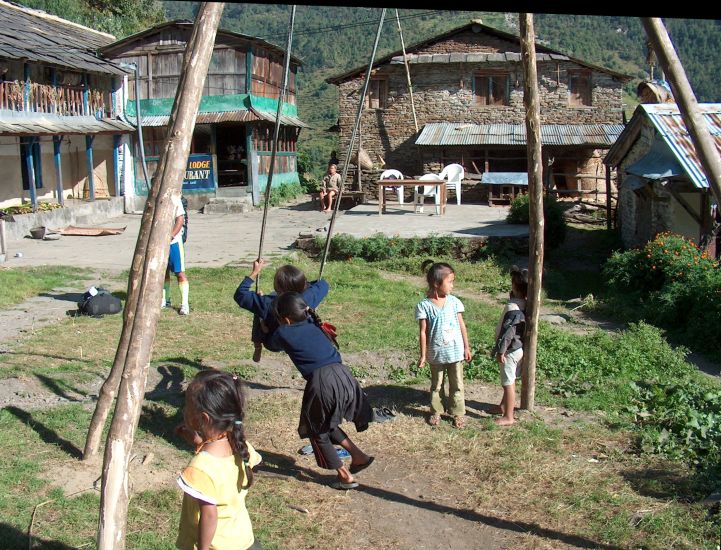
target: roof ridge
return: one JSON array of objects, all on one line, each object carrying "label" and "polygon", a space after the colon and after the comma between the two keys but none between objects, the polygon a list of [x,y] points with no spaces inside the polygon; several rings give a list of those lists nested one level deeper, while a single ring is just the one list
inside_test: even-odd
[{"label": "roof ridge", "polygon": [[47,19],[70,26],[78,27],[84,30],[104,36],[113,40],[117,39],[114,35],[93,29],[84,25],[62,18],[39,9],[27,7],[17,3],[4,0],[0,0],[0,5],[15,9],[43,19]]}]

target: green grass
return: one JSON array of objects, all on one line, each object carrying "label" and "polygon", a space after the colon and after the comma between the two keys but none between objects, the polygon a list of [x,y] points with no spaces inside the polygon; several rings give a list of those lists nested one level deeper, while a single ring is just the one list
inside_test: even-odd
[{"label": "green grass", "polygon": [[61,266],[42,266],[38,267],[18,268],[0,270],[0,308],[4,308],[21,303],[31,297],[50,290],[54,288],[71,284],[82,287],[90,271],[85,269]]},{"label": "green grass", "polygon": [[[455,462],[443,471],[450,484],[471,488],[465,508],[496,509],[500,495],[529,491],[522,504],[508,512],[515,521],[550,528],[557,521],[566,532],[610,546],[660,548],[671,546],[708,548],[718,526],[696,502],[716,481],[701,484],[691,465],[643,453],[633,445],[640,431],[657,428],[638,425],[630,404],[639,397],[632,384],[644,380],[691,380],[717,389],[720,384],[703,379],[684,359],[684,350],[670,347],[659,330],[642,323],[618,334],[598,332],[583,337],[542,323],[539,337],[537,403],[584,411],[603,411],[602,422],[561,427],[533,418],[509,430],[497,428],[489,419],[471,422],[468,429],[460,432],[445,425],[435,431],[409,416],[364,434],[378,449],[390,440],[403,460],[414,466],[441,455]],[[26,533],[34,505],[52,499],[37,512],[33,531],[38,540],[78,546],[94,542],[99,500],[94,490],[74,497],[52,488],[46,472],[64,463],[70,468],[83,443],[93,406],[77,403],[28,412],[12,407],[0,411],[0,435],[7,444],[0,448],[0,517],[0,539],[15,547],[27,547]],[[396,388],[401,398],[419,393],[409,385],[427,384],[428,369],[411,368],[417,356],[418,334],[412,311],[425,292],[419,268],[421,257],[370,263],[360,260],[327,263],[325,274],[332,291],[319,310],[322,317],[338,326],[342,352],[400,352],[398,362],[386,365],[389,392]],[[192,314],[186,318],[169,309],[161,313],[151,366],[166,369],[165,384],[178,384],[194,376],[204,361],[215,361],[245,378],[263,382],[264,370],[249,363],[251,315],[233,303],[233,292],[249,268],[228,267],[189,270]],[[120,315],[101,318],[71,318],[37,331],[0,356],[0,379],[14,376],[33,377],[48,390],[59,395],[84,395],[89,383],[105,376],[112,362],[122,322]],[[308,506],[317,490],[313,484],[289,485],[289,481],[267,478],[250,492],[248,505],[258,538],[266,548],[308,547],[332,542],[339,534],[288,507],[291,503]],[[465,318],[476,357],[466,371],[467,379],[498,383],[497,367],[488,355],[501,305],[479,295],[482,291],[493,295],[507,291],[505,266],[493,259],[480,262],[450,261],[457,271],[456,288],[466,308]],[[139,491],[131,500],[127,547],[143,549],[172,548],[180,509],[180,492],[175,489]],[[191,455],[171,431],[181,416],[179,395],[161,395],[145,402],[136,438],[139,448],[156,449],[162,469],[175,468]],[[293,455],[298,444],[293,419],[301,396],[256,398],[248,421],[264,450]],[[610,452],[599,467],[586,460],[600,449],[599,442],[624,440],[621,450]],[[303,257],[292,261],[315,280],[319,264]],[[368,366],[361,364],[352,366],[358,377],[375,375]],[[272,267],[261,278],[261,290],[271,291]],[[660,478],[656,471],[674,471],[674,478]],[[389,270],[404,276],[388,277]],[[288,260],[278,259],[273,268]]]}]

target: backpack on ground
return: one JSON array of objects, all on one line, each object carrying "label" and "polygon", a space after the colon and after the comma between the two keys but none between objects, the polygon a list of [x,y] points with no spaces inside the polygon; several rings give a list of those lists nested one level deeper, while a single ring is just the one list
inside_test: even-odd
[{"label": "backpack on ground", "polygon": [[182,239],[184,245],[187,239],[188,229],[188,203],[187,199],[183,196],[181,196],[181,203],[183,207],[184,211],[184,215],[183,234]]},{"label": "backpack on ground", "polygon": [[[122,304],[121,300],[102,288],[96,290],[94,288],[83,294],[83,299],[78,302],[78,310],[80,314],[98,317],[108,314],[114,314],[122,311]],[[94,295],[92,290],[95,291]]]}]

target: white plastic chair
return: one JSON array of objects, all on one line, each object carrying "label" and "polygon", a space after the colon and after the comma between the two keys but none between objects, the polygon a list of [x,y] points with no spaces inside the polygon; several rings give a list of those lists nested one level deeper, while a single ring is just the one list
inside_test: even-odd
[{"label": "white plastic chair", "polygon": [[449,164],[443,168],[439,176],[443,179],[447,179],[447,188],[453,186],[455,189],[457,204],[461,205],[461,184],[464,177],[464,168],[459,164]]},{"label": "white plastic chair", "polygon": [[[440,216],[440,203],[441,199],[438,185],[424,185],[415,187],[414,196],[415,211],[418,213],[423,213],[425,197],[433,197],[435,200],[436,214]],[[439,175],[435,174],[426,174],[417,178],[420,180],[432,182],[433,181],[438,182],[443,181]]]},{"label": "white plastic chair", "polygon": [[[404,179],[403,174],[398,170],[392,169],[388,169],[383,172],[380,177],[380,180],[393,179]],[[402,205],[404,204],[404,188],[401,186],[383,185],[383,192],[389,189],[397,191],[399,204]]]}]

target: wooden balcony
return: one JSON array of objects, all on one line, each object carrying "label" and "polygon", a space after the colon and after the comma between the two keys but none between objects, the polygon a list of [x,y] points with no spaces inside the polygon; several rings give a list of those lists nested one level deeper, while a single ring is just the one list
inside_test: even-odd
[{"label": "wooden balcony", "polygon": [[96,90],[90,89],[87,96],[87,106],[84,100],[85,90],[83,86],[55,86],[46,84],[30,83],[27,109],[25,103],[26,96],[24,83],[20,81],[6,81],[0,83],[0,109],[18,111],[25,111],[66,116],[95,116],[101,118],[113,117],[112,98],[110,91]]}]

